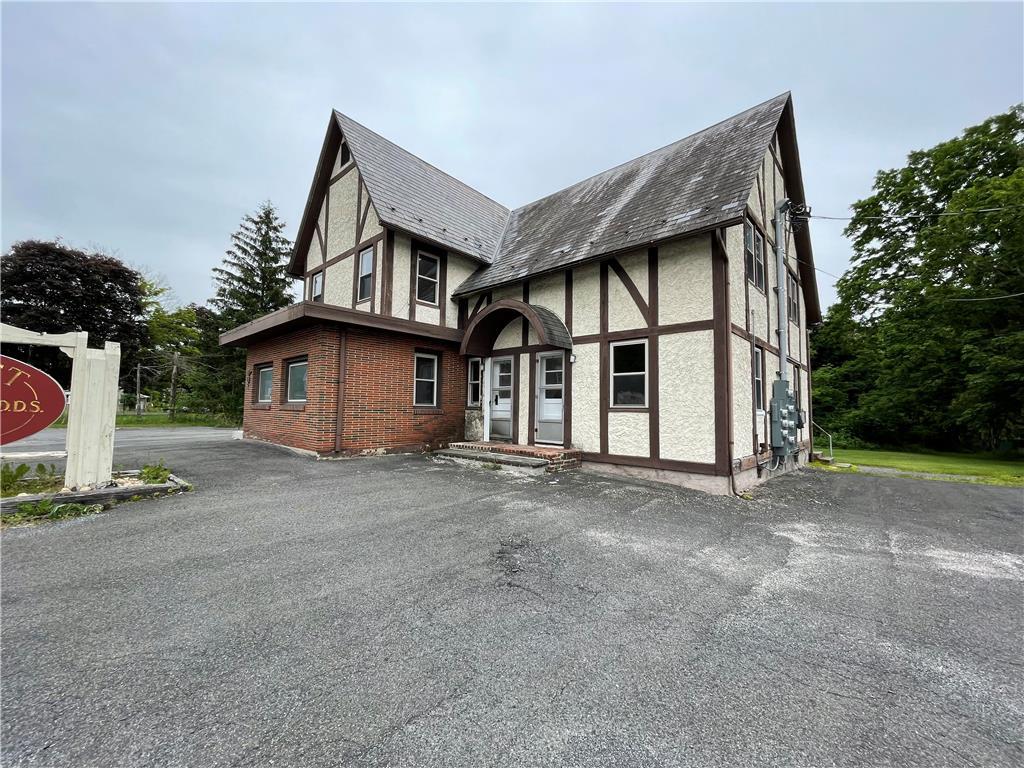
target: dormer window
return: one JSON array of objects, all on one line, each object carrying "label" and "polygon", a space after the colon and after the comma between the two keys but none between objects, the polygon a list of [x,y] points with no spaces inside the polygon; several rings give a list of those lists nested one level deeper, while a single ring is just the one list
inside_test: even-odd
[{"label": "dormer window", "polygon": [[342,143],[340,151],[339,164],[340,168],[344,166],[350,161],[351,157],[349,148],[347,143]]},{"label": "dormer window", "polygon": [[314,302],[323,302],[324,296],[323,292],[324,280],[324,272],[320,271],[311,276],[310,300]]}]

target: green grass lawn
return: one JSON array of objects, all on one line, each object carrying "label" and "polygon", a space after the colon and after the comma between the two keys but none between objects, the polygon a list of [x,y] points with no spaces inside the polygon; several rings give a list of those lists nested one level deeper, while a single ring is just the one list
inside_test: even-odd
[{"label": "green grass lawn", "polygon": [[1024,461],[1017,461],[993,458],[982,454],[928,453],[836,448],[835,453],[836,462],[891,468],[904,471],[973,476],[979,478],[979,482],[1003,485],[1024,486]]},{"label": "green grass lawn", "polygon": [[[220,414],[178,413],[172,422],[166,412],[152,412],[138,416],[133,413],[119,413],[116,417],[116,427],[121,428],[144,427],[169,427],[192,426],[223,427],[229,428],[240,427],[240,423]],[[51,427],[65,428],[67,424],[67,414],[65,413]]]}]

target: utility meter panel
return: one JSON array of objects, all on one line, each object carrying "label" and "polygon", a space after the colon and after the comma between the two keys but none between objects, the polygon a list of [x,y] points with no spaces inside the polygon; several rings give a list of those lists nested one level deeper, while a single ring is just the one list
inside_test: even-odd
[{"label": "utility meter panel", "polygon": [[793,455],[798,453],[797,430],[802,417],[798,412],[793,393],[789,391],[787,382],[777,378],[773,383],[772,396],[770,406],[770,436],[773,452],[780,455]]}]

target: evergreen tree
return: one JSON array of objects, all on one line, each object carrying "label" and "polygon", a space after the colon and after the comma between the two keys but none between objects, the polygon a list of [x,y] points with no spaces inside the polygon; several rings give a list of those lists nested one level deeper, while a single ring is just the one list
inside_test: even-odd
[{"label": "evergreen tree", "polygon": [[285,272],[292,244],[283,234],[285,225],[270,202],[265,200],[256,212],[245,216],[238,230],[231,236],[232,246],[227,252],[221,267],[213,268],[217,294],[210,302],[217,310],[227,330],[291,304],[289,292],[290,278]]}]

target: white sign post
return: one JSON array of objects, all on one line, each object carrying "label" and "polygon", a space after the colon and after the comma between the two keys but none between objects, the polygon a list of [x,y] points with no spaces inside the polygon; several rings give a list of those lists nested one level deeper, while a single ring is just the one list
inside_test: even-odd
[{"label": "white sign post", "polygon": [[[11,344],[23,344],[58,347],[73,360],[66,437],[66,454],[65,487],[78,490],[86,486],[101,487],[109,484],[112,476],[112,463],[120,358],[120,344],[107,341],[103,350],[87,348],[88,334],[84,332],[70,332],[62,334],[37,333],[6,324],[0,324],[0,342]],[[4,458],[18,458],[19,454],[5,454]]]}]

